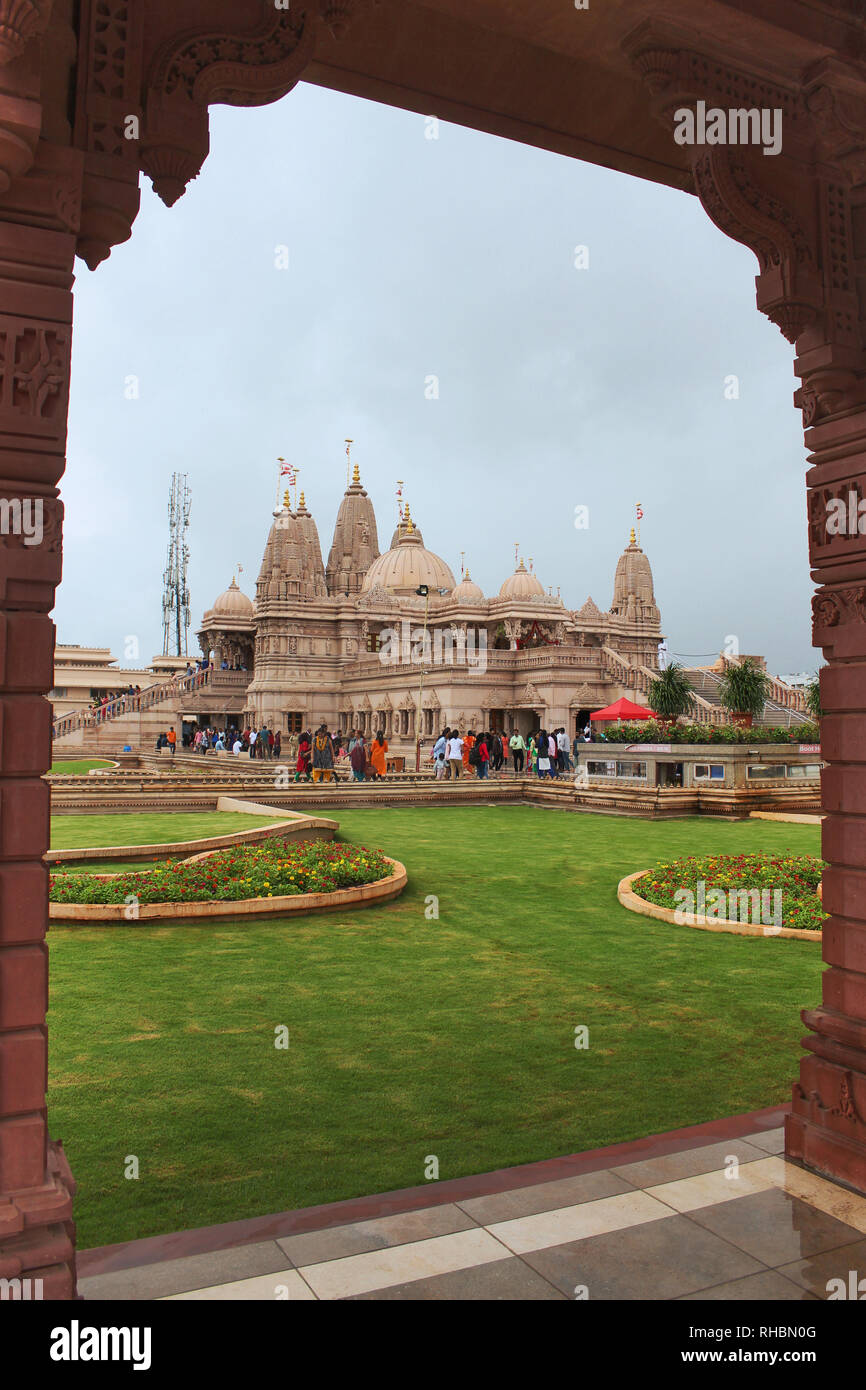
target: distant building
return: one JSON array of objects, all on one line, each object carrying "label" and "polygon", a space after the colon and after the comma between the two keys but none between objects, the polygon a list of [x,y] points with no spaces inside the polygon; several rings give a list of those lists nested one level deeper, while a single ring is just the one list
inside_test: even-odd
[{"label": "distant building", "polygon": [[138,685],[143,690],[165,681],[172,671],[185,669],[188,663],[186,658],[156,657],[149,669],[117,667],[115,657],[107,647],[82,646],[75,644],[57,644],[55,649],[54,668],[54,686],[50,694],[55,717],[89,709],[106,696],[118,694]]}]

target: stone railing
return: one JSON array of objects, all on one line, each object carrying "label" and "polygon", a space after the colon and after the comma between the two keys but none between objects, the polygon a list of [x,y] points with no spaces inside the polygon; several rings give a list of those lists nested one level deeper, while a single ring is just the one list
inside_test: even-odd
[{"label": "stone railing", "polygon": [[57,718],[53,724],[53,735],[55,739],[80,729],[94,729],[125,714],[143,712],[180,695],[189,694],[211,683],[212,676],[242,675],[246,682],[249,678],[248,673],[213,672],[209,669],[151,686],[138,693],[125,693],[97,708],[74,712]]}]

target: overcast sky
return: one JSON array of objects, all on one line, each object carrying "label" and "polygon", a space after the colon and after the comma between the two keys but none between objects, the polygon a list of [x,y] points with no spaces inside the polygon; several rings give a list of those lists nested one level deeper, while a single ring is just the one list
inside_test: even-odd
[{"label": "overcast sky", "polygon": [[[717,231],[695,198],[620,174],[442,123],[434,140],[423,117],[303,85],[279,104],[257,110],[211,109],[211,156],[182,199],[168,211],[143,179],[142,208],[131,239],[93,274],[78,261],[63,579],[55,615],[59,641],[110,646],[123,665],[147,664],[162,648],[162,581],[167,541],[167,500],[172,470],[188,471],[192,493],[190,581],[194,632],[201,616],[242,563],[241,586],[252,596],[274,505],[278,454],[297,464],[326,558],[345,476],[347,435],[377,511],[381,549],[391,537],[398,477],[429,545],[459,574],[461,551],[485,594],[494,594],[513,568],[514,542],[570,606],[611,603],[614,569],[641,501],[642,536],[671,653],[709,659],[733,635],[741,651],[765,654],[772,672],[814,670],[819,660],[810,643],[803,441],[789,344],[755,308],[755,257]],[[123,661],[128,638],[138,639],[140,661]],[[575,529],[575,507],[589,507],[589,528]],[[588,249],[588,269],[574,266],[579,245]],[[725,398],[729,377],[737,377],[738,399]],[[288,270],[276,266],[281,246],[288,247]],[[139,382],[139,399],[126,399],[132,376]]]}]

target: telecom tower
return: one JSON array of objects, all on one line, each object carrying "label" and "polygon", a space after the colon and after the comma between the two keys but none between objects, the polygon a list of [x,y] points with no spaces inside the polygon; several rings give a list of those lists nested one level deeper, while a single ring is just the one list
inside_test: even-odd
[{"label": "telecom tower", "polygon": [[[170,535],[164,579],[163,618],[164,632],[163,655],[187,656],[190,619],[190,603],[187,582],[189,551],[187,543],[191,498],[187,474],[173,473],[168,510]],[[176,652],[170,652],[173,627]]]}]

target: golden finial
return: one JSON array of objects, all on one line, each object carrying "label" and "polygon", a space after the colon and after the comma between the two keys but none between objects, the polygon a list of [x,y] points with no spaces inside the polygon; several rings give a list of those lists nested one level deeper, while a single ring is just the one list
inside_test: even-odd
[{"label": "golden finial", "polygon": [[353,474],[352,481],[353,485],[360,485],[360,481],[359,466],[356,461],[353,466]]},{"label": "golden finial", "polygon": [[290,509],[290,497],[289,490],[287,487],[284,492],[283,504],[285,509]]},{"label": "golden finial", "polygon": [[305,509],[305,495],[303,491],[301,491],[300,498],[300,509],[303,510]]},{"label": "golden finial", "polygon": [[636,539],[635,530],[632,526],[630,533],[630,545],[636,545]]}]

